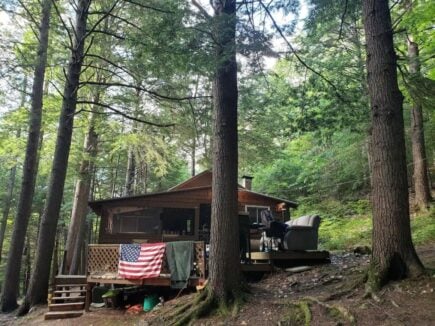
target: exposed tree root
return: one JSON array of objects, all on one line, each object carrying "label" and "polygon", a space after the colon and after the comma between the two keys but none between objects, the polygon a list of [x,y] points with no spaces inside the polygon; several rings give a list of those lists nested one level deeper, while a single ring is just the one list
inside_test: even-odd
[{"label": "exposed tree root", "polygon": [[30,302],[25,298],[23,303],[20,306],[17,311],[16,315],[19,317],[26,315],[30,310],[31,308]]},{"label": "exposed tree root", "polygon": [[216,303],[217,301],[214,295],[209,291],[203,291],[197,298],[194,302],[186,305],[180,310],[178,314],[174,315],[172,320],[169,320],[169,325],[179,326],[188,324],[192,321],[212,312],[217,307]]},{"label": "exposed tree root", "polygon": [[209,288],[205,288],[201,293],[199,293],[193,301],[181,305],[175,308],[171,314],[164,316],[164,324],[167,325],[177,326],[186,325],[197,319],[212,314],[214,311],[224,315],[230,314],[235,315],[239,310],[241,306],[245,301],[244,292],[232,293],[232,299],[229,303],[225,302],[221,302]]},{"label": "exposed tree root", "polygon": [[[290,303],[290,311],[286,315],[284,320],[278,322],[278,325],[302,325],[309,326],[311,323],[312,316],[308,301],[302,300],[294,303]],[[288,305],[288,303],[285,304]]]},{"label": "exposed tree root", "polygon": [[326,297],[324,300],[325,301],[337,300],[338,299],[353,292],[353,291],[361,286],[363,286],[367,281],[367,275],[365,272],[364,274],[357,277],[352,282],[351,281],[349,286],[338,292],[332,294]]},{"label": "exposed tree root", "polygon": [[302,311],[304,313],[305,325],[308,326],[311,324],[312,314],[311,316],[311,311],[309,305],[309,303],[305,301],[301,301],[298,305],[299,305],[299,307]]},{"label": "exposed tree root", "polygon": [[401,280],[407,278],[417,278],[426,275],[427,272],[416,254],[412,251],[407,258],[405,254],[394,253],[387,261],[382,264],[376,261],[372,256],[372,261],[367,272],[366,292],[365,297],[371,297],[381,289],[386,284],[391,281]]},{"label": "exposed tree root", "polygon": [[355,325],[356,323],[355,317],[350,313],[350,311],[343,306],[339,305],[330,305],[318,300],[319,299],[311,297],[307,297],[301,300],[304,301],[308,303],[313,303],[318,305],[321,306],[326,309],[331,316],[340,316],[346,320],[352,325]]}]

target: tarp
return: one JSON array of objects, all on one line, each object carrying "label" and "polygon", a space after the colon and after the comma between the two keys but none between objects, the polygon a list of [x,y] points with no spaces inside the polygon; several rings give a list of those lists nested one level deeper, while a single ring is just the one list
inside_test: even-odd
[{"label": "tarp", "polygon": [[192,270],[194,245],[193,241],[178,241],[174,242],[170,242],[166,243],[166,254],[168,265],[170,271],[171,277],[171,287],[179,289],[186,287],[189,278]]}]

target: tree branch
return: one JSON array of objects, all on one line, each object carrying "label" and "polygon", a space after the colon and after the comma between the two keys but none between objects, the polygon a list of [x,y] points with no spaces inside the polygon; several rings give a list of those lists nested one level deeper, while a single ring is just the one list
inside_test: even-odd
[{"label": "tree branch", "polygon": [[94,31],[103,20],[107,18],[114,9],[118,3],[119,1],[120,0],[115,0],[113,4],[109,9],[107,12],[105,12],[89,30],[85,35],[84,38],[85,39]]},{"label": "tree branch", "polygon": [[156,11],[162,13],[169,14],[173,14],[174,12],[169,10],[158,8],[150,6],[137,2],[133,0],[123,0],[124,2],[139,6],[139,7]]},{"label": "tree branch", "polygon": [[87,57],[96,58],[101,60],[114,67],[119,69],[127,74],[132,77],[134,77],[134,74],[126,68],[119,65],[108,59],[97,54],[89,54],[88,52]]},{"label": "tree branch", "polygon": [[196,0],[192,0],[192,5],[196,7],[199,11],[205,18],[210,19],[212,18],[207,12]]},{"label": "tree branch", "polygon": [[331,81],[316,70],[308,65],[297,53],[282,31],[281,29],[276,22],[273,16],[268,8],[263,2],[262,0],[259,0],[260,5],[262,6],[271,20],[275,28],[278,32],[282,38],[289,47],[291,51],[298,61],[306,68],[322,79],[333,89],[335,94],[337,98],[341,100],[341,101],[345,103],[349,102],[345,100],[339,92],[337,88]]},{"label": "tree branch", "polygon": [[348,7],[348,0],[345,0],[345,5],[343,13],[341,17],[341,21],[340,26],[338,40],[340,40],[342,36],[343,27]]},{"label": "tree branch", "polygon": [[[39,25],[38,23],[30,11],[26,6],[21,0],[18,0],[18,2],[28,15],[29,15],[30,19],[37,28]],[[37,33],[36,36],[39,43],[39,36]]]},{"label": "tree branch", "polygon": [[73,39],[68,27],[62,17],[58,7],[57,8],[56,0],[52,0],[52,3],[57,15],[58,15],[60,21],[64,28],[67,33],[70,43],[70,49],[72,48],[74,43],[73,44]]},{"label": "tree branch", "polygon": [[104,30],[98,30],[96,29],[92,32],[95,33],[102,34],[110,36],[120,40],[125,40],[126,38],[124,36],[117,34],[116,33]]},{"label": "tree branch", "polygon": [[198,96],[194,97],[190,96],[180,97],[174,97],[160,94],[154,91],[138,86],[129,84],[125,84],[116,82],[105,83],[92,81],[85,81],[87,82],[82,82],[79,84],[84,85],[94,85],[110,87],[123,87],[130,88],[142,91],[150,95],[159,99],[161,99],[173,101],[184,101],[201,98],[209,98],[212,96]]},{"label": "tree branch", "polygon": [[[77,104],[86,104],[99,106],[107,109],[111,111],[115,114],[122,116],[128,119],[149,125],[157,127],[171,127],[176,125],[174,123],[168,124],[164,124],[156,123],[133,117],[111,106],[110,105],[98,102],[84,100],[82,101],[77,101]],[[107,114],[107,113],[95,111],[90,111],[99,114]],[[79,110],[76,114],[80,112],[81,111],[88,112],[90,112],[84,109]]]}]

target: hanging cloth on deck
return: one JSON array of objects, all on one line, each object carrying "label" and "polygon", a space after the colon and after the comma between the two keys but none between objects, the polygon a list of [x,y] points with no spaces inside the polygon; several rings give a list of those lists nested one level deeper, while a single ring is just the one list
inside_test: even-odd
[{"label": "hanging cloth on deck", "polygon": [[166,243],[166,255],[167,261],[171,276],[171,287],[175,289],[181,289],[186,287],[190,276],[193,264],[193,258],[194,245],[193,241],[177,241],[175,242],[170,242]]}]

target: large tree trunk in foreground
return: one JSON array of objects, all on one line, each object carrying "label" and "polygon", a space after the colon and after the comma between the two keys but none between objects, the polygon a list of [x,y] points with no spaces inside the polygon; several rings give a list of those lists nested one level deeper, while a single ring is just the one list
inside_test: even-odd
[{"label": "large tree trunk in foreground", "polygon": [[49,32],[51,4],[51,0],[44,0],[42,3],[42,15],[39,33],[39,42],[37,54],[37,58],[33,80],[32,93],[32,101],[29,120],[29,128],[20,194],[17,210],[17,214],[15,219],[6,269],[5,274],[5,280],[1,300],[1,311],[5,312],[13,310],[17,307],[17,300],[19,285],[19,278],[21,266],[21,260],[24,247],[27,228],[31,212],[37,171],[38,159],[38,148],[41,128],[42,108],[43,92],[45,69],[47,61],[47,52]]},{"label": "large tree trunk in foreground", "polygon": [[[95,130],[96,113],[91,112],[89,123],[89,127],[84,144],[84,153],[85,157],[80,164],[79,175],[76,185],[70,225],[68,231],[68,235],[66,245],[66,254],[64,270],[72,275],[77,274],[79,267],[79,258],[81,254],[81,250],[83,239],[83,232],[81,232],[86,221],[86,217],[88,210],[88,204],[90,190],[93,167],[94,166],[93,161],[97,153],[97,146],[98,136]],[[97,103],[99,102],[99,95],[98,93],[93,101]],[[96,110],[95,106],[92,110]]]},{"label": "large tree trunk in foreground", "polygon": [[[413,166],[413,179],[415,194],[415,206],[417,209],[426,210],[428,209],[431,198],[427,165],[427,159],[425,147],[423,113],[421,104],[414,102],[411,109],[411,131]],[[418,44],[413,41],[412,36],[408,35],[409,73],[415,76],[420,74],[420,68]]]},{"label": "large tree trunk in foreground", "polygon": [[209,283],[210,291],[216,296],[218,300],[224,303],[231,299],[240,287],[240,268],[238,222],[238,192],[237,185],[238,163],[237,110],[238,91],[237,86],[237,66],[235,52],[236,1],[226,1],[222,6],[217,4],[215,8],[215,27],[214,34],[216,42],[216,68],[213,90],[214,110],[213,155],[212,208],[210,261],[209,266],[210,270]]},{"label": "large tree trunk in foreground", "polygon": [[77,94],[83,58],[87,19],[89,7],[91,0],[79,0],[76,12],[75,37],[68,66],[62,104],[55,150],[47,198],[40,226],[35,263],[25,300],[19,312],[21,314],[26,313],[31,306],[46,302],[47,296],[51,262],[55,241],[57,225],[62,200],[72,134],[74,117],[77,101]]},{"label": "large tree trunk in foreground", "polygon": [[367,47],[367,61],[368,83],[371,106],[372,126],[372,193],[373,215],[373,249],[371,265],[370,284],[374,289],[391,280],[417,275],[423,272],[423,267],[416,253],[412,242],[410,226],[408,192],[403,114],[403,97],[398,87],[396,67],[396,56],[394,51],[391,19],[387,0],[364,0],[363,5],[364,24]]}]

